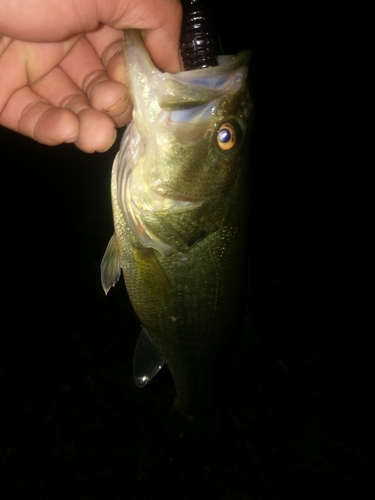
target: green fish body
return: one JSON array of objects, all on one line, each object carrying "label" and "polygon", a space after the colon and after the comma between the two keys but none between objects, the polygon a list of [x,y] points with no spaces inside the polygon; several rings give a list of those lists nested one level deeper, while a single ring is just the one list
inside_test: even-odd
[{"label": "green fish body", "polygon": [[113,166],[111,186],[115,233],[102,260],[102,283],[106,293],[118,280],[122,270],[130,300],[143,328],[134,356],[134,372],[137,385],[142,386],[157,372],[165,361],[173,377],[177,395],[174,407],[187,415],[202,416],[212,412],[212,394],[219,364],[225,358],[228,347],[241,327],[244,317],[247,280],[247,233],[248,148],[252,106],[246,78],[251,52],[245,51],[235,56],[218,57],[219,66],[173,74],[161,73],[151,61],[138,31],[129,29],[125,33],[125,55],[131,94],[134,106],[133,121],[128,125]]}]

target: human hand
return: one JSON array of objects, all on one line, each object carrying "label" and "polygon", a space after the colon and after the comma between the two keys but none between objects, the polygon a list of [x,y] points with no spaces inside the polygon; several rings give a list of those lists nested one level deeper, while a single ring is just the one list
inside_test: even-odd
[{"label": "human hand", "polygon": [[182,12],[179,0],[57,0],[33,0],[5,0],[0,3],[0,124],[48,145],[74,142],[77,147],[86,152],[105,151],[110,148],[116,137],[115,127],[121,127],[131,120],[132,105],[126,85],[126,76],[123,54],[123,29],[134,28],[143,30],[145,44],[154,62],[162,71],[177,72],[180,68],[178,45]]}]

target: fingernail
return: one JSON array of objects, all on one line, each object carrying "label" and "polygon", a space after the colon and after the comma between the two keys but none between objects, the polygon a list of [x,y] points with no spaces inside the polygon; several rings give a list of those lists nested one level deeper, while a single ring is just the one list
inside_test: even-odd
[{"label": "fingernail", "polygon": [[110,144],[106,147],[104,149],[98,150],[99,153],[103,153],[109,150],[113,145],[117,137],[117,131],[115,128],[113,131],[113,138]]}]

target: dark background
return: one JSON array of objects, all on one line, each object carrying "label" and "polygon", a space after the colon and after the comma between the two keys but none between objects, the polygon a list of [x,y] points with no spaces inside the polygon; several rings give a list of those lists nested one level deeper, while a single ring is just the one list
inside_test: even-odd
[{"label": "dark background", "polygon": [[258,499],[374,498],[373,372],[374,321],[373,264],[369,243],[372,235],[371,197],[355,160],[347,154],[347,140],[338,140],[329,100],[320,99],[330,88],[319,43],[311,48],[309,38],[289,29],[285,15],[252,6],[249,17],[238,2],[230,2],[225,11],[212,8],[225,52],[234,53],[249,47],[254,51],[250,73],[256,110],[251,150],[250,223],[252,284],[249,301],[250,316],[264,348],[260,362],[241,364],[222,376],[222,403],[228,415],[230,444],[221,461],[170,461],[164,451],[160,431],[174,396],[173,384],[166,369],[141,391],[132,380],[132,356],[140,324],[131,309],[121,280],[106,298],[100,284],[100,261],[113,230],[110,200],[110,170],[119,142],[106,154],[84,154],[70,144],[51,148],[0,128],[3,280],[0,363],[0,489],[3,498],[94,499],[106,498],[159,499]]}]

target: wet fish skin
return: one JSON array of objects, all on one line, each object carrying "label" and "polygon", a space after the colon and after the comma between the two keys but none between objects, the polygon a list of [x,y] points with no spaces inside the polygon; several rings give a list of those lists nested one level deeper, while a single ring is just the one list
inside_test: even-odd
[{"label": "wet fish skin", "polygon": [[[121,268],[133,308],[171,372],[177,392],[175,407],[188,415],[206,415],[212,411],[212,395],[218,367],[229,345],[241,327],[245,307],[244,303],[247,280],[247,233],[248,143],[252,114],[252,103],[245,78],[251,53],[244,52],[235,57],[223,57],[220,66],[170,75],[157,70],[151,61],[137,31],[125,31],[125,55],[134,107],[133,121],[127,128],[113,166],[111,186],[115,234],[109,244],[102,263],[102,283],[106,294],[119,278]],[[228,123],[236,144],[230,150],[223,150],[217,139],[218,129]]]}]

